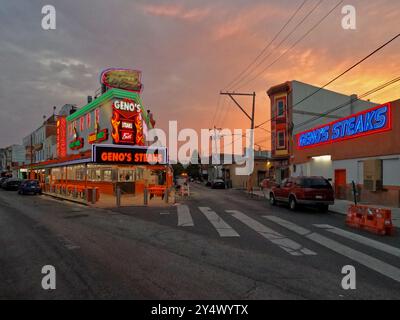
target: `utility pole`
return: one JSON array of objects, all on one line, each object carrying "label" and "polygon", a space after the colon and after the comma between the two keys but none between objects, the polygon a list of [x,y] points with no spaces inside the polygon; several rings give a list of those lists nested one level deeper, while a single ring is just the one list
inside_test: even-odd
[{"label": "utility pole", "polygon": [[26,177],[29,179],[33,179],[32,175],[33,167],[33,133],[31,133],[30,138],[30,168],[29,177]]},{"label": "utility pole", "polygon": [[[220,95],[226,95],[230,97],[235,104],[245,115],[250,121],[250,128],[252,131],[250,144],[253,146],[254,140],[255,118],[255,102],[256,94],[255,92],[251,93],[246,93],[226,92],[220,92]],[[235,96],[247,96],[252,97],[252,111],[250,116],[235,98]]]},{"label": "utility pole", "polygon": [[212,138],[214,141],[214,148],[212,146],[212,150],[213,150],[213,148],[215,152],[212,152],[212,163],[210,164],[216,164],[216,169],[215,178],[219,178],[218,165],[220,165],[220,160],[221,158],[218,152],[216,151],[218,150],[217,146],[217,139],[221,138],[217,135],[217,131],[219,131],[223,129],[221,128],[216,128],[215,124],[213,129],[208,129],[211,131],[213,131],[213,138]]}]

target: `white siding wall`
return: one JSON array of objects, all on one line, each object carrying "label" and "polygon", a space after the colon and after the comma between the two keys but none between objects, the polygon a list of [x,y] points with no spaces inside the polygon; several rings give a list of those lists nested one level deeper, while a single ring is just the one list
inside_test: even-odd
[{"label": "white siding wall", "polygon": [[[323,113],[336,107],[343,104],[349,103],[351,100],[351,96],[323,89],[303,102],[298,104],[301,100],[315,92],[318,88],[311,85],[296,81],[292,81],[293,90],[292,95],[294,110],[318,113]],[[295,112],[293,114],[293,121],[294,127],[293,134],[305,131],[314,127],[328,123],[337,120],[334,118],[322,117],[302,126],[297,126],[300,124],[315,117],[316,116],[300,114]],[[376,104],[366,101],[356,101],[330,114],[341,118],[376,106]]]}]

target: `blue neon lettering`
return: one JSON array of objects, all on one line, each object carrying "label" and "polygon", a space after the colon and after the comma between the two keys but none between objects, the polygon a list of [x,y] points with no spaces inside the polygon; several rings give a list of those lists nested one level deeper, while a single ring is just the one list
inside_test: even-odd
[{"label": "blue neon lettering", "polygon": [[366,114],[365,117],[365,131],[369,131],[374,129],[373,119],[374,119],[376,114],[376,110],[374,110]]},{"label": "blue neon lettering", "polygon": [[355,117],[348,119],[348,123],[346,133],[347,137],[348,136],[354,135],[355,130],[354,132],[356,118]]},{"label": "blue neon lettering", "polygon": [[340,137],[340,123],[335,123],[332,128],[332,132],[331,139],[334,140]]},{"label": "blue neon lettering", "polygon": [[386,126],[387,121],[387,117],[388,107],[386,106],[377,110],[376,113],[375,120],[374,129],[380,129]]},{"label": "blue neon lettering", "polygon": [[362,114],[335,122],[334,124],[330,124],[324,127],[312,130],[305,133],[301,133],[299,139],[299,146],[301,147],[308,146],[331,141],[343,138],[360,135],[367,132],[377,130],[388,127],[389,115],[389,105],[385,105],[377,109],[368,111]]},{"label": "blue neon lettering", "polygon": [[355,134],[356,134],[364,132],[364,126],[363,119],[363,115],[359,115],[357,118],[356,123]]}]

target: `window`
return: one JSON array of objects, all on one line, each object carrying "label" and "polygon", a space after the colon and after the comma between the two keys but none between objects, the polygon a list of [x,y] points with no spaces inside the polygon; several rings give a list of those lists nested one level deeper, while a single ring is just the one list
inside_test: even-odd
[{"label": "window", "polygon": [[277,149],[284,149],[286,147],[285,138],[285,131],[278,131],[277,134]]},{"label": "window", "polygon": [[80,131],[82,132],[84,129],[84,117],[81,117],[80,120]]},{"label": "window", "polygon": [[286,109],[285,103],[285,99],[278,99],[276,102],[276,109],[277,117],[285,117],[285,107]]}]

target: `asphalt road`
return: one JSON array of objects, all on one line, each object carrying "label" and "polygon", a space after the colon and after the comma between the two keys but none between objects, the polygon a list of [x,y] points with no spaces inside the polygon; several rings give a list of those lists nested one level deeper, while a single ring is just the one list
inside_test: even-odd
[{"label": "asphalt road", "polygon": [[[19,196],[13,192],[0,191],[0,299],[267,299],[400,299],[400,236],[382,237],[347,228],[343,216],[306,209],[293,213],[284,207],[271,207],[265,200],[251,199],[240,191],[230,190],[213,190],[197,185],[192,185],[192,197],[176,206],[162,208],[142,207],[107,210],[90,208],[41,196]],[[41,288],[42,277],[41,270],[44,265],[54,265],[57,273],[57,289],[48,291]],[[356,270],[356,290],[345,290],[341,287],[342,277],[341,270],[344,265],[353,265]]]}]

